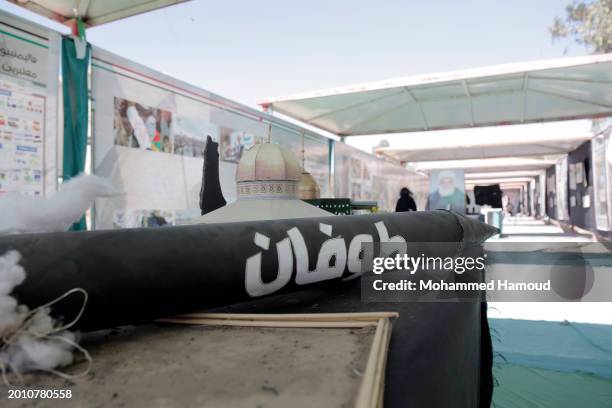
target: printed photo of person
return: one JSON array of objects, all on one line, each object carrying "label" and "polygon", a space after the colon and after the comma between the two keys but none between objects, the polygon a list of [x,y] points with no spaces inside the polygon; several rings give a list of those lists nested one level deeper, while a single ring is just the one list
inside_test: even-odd
[{"label": "printed photo of person", "polygon": [[250,133],[238,130],[234,130],[229,128],[221,128],[220,133],[220,156],[221,160],[228,162],[238,163],[244,152],[254,145],[263,141],[263,137],[257,137]]},{"label": "printed photo of person", "polygon": [[465,213],[466,200],[465,196],[464,177],[464,172],[461,170],[445,170],[441,171],[433,171],[430,175],[430,193],[428,197],[427,208],[429,210],[441,209],[454,211],[460,213]]},{"label": "printed photo of person", "polygon": [[126,228],[154,228],[170,226],[174,224],[172,211],[158,210],[120,210],[113,213],[113,229]]},{"label": "printed photo of person", "polygon": [[[117,145],[161,152],[172,153],[171,129],[172,115],[170,112],[155,108],[148,107],[122,98],[114,97],[114,109],[113,128],[115,144]],[[164,139],[167,138],[167,143],[164,147]]]}]

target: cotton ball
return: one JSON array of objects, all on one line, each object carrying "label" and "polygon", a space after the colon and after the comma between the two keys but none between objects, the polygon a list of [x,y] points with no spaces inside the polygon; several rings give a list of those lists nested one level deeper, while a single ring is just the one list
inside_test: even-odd
[{"label": "cotton ball", "polygon": [[49,310],[45,308],[37,311],[30,319],[28,327],[28,331],[35,333],[50,333],[54,328],[53,320],[49,314]]},{"label": "cotton ball", "polygon": [[[0,296],[0,316],[10,313],[15,313],[18,305],[17,300],[10,296]],[[0,327],[2,326],[0,323]]]},{"label": "cotton ball", "polygon": [[13,250],[8,252],[2,256],[0,256],[0,295],[9,295],[13,289],[24,281],[26,276],[25,271],[19,264],[19,261],[21,257],[19,253]]},{"label": "cotton ball", "polygon": [[0,257],[0,334],[4,335],[7,332],[12,329],[22,321],[28,308],[22,307],[18,307],[17,301],[12,297],[8,295],[12,292],[13,288],[23,282],[25,278],[25,271],[18,263],[20,259],[20,254],[15,251],[10,251]]},{"label": "cotton ball", "polygon": [[12,328],[22,321],[22,316],[18,313],[17,306],[17,301],[13,297],[7,296],[0,296],[0,335]]},{"label": "cotton ball", "polygon": [[47,338],[41,339],[30,336],[23,336],[19,338],[18,342],[9,349],[8,361],[11,367],[18,372],[22,372],[34,370],[50,370],[58,367],[62,367],[72,363],[73,359],[72,353],[70,350],[70,345],[60,340]]},{"label": "cotton ball", "polygon": [[[72,349],[75,342],[75,335],[65,330],[60,331],[50,314],[50,309],[46,307],[30,312],[26,305],[19,305],[15,298],[9,295],[14,287],[22,283],[26,276],[23,268],[19,265],[20,255],[15,251],[10,251],[0,257],[0,366],[16,372],[23,372],[31,370],[50,370],[71,364],[73,360]],[[10,341],[3,342],[1,338],[10,338]]]}]

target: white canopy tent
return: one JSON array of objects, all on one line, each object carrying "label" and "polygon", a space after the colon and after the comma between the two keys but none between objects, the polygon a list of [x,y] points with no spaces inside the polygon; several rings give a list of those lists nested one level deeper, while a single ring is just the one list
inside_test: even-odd
[{"label": "white canopy tent", "polygon": [[612,53],[590,56],[503,65],[460,71],[407,77],[262,100],[260,104],[265,110],[282,114],[341,136],[352,136],[395,133],[557,121],[612,116]]},{"label": "white canopy tent", "polygon": [[465,176],[466,181],[475,179],[492,178],[502,178],[525,177],[536,177],[540,175],[542,171],[532,170],[523,171],[519,170],[514,171],[498,172],[476,173],[467,173]]},{"label": "white canopy tent", "polygon": [[[499,184],[501,189],[504,190],[519,190],[522,188],[528,188],[529,184],[528,182],[500,182]],[[466,181],[465,188],[469,191],[474,190],[474,187],[478,185],[479,184],[471,183],[467,183]]]},{"label": "white canopy tent", "polygon": [[503,183],[527,183],[534,179],[533,177],[509,177],[507,178],[493,178],[473,179],[467,180],[466,183],[477,185],[487,185]]},{"label": "white canopy tent", "polygon": [[403,163],[410,162],[445,160],[457,160],[514,157],[539,156],[559,154],[564,154],[574,150],[582,143],[591,139],[593,135],[573,135],[563,136],[539,134],[526,134],[507,136],[495,135],[493,129],[491,134],[488,138],[480,140],[458,140],[441,144],[434,138],[429,138],[403,149],[389,148],[377,148],[376,152]]},{"label": "white canopy tent", "polygon": [[150,11],[184,2],[189,0],[7,0],[10,2],[51,19],[70,26],[74,20],[76,15],[80,16],[84,23],[88,26],[95,26],[107,23]]},{"label": "white canopy tent", "polygon": [[491,159],[452,160],[442,161],[418,162],[414,167],[417,171],[427,173],[432,170],[455,169],[464,169],[468,179],[470,173],[479,173],[525,171],[540,171],[556,164],[557,160],[563,156],[548,156],[541,158],[522,158],[510,157]]}]

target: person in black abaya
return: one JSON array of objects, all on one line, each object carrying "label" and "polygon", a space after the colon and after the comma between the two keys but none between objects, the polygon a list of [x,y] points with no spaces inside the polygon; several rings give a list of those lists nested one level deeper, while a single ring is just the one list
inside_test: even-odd
[{"label": "person in black abaya", "polygon": [[397,202],[395,211],[398,212],[417,211],[416,204],[412,196],[412,192],[406,187],[403,187],[400,192],[400,197]]}]

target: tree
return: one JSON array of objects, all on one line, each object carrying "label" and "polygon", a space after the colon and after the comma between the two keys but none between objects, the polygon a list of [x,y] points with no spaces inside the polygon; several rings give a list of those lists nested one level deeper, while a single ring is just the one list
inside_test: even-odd
[{"label": "tree", "polygon": [[557,40],[569,37],[574,39],[577,43],[584,46],[591,51],[595,53],[605,53],[612,52],[612,0],[575,0],[572,4],[566,7],[566,15],[564,19],[556,17],[552,25],[549,30],[552,36],[553,40]]}]

